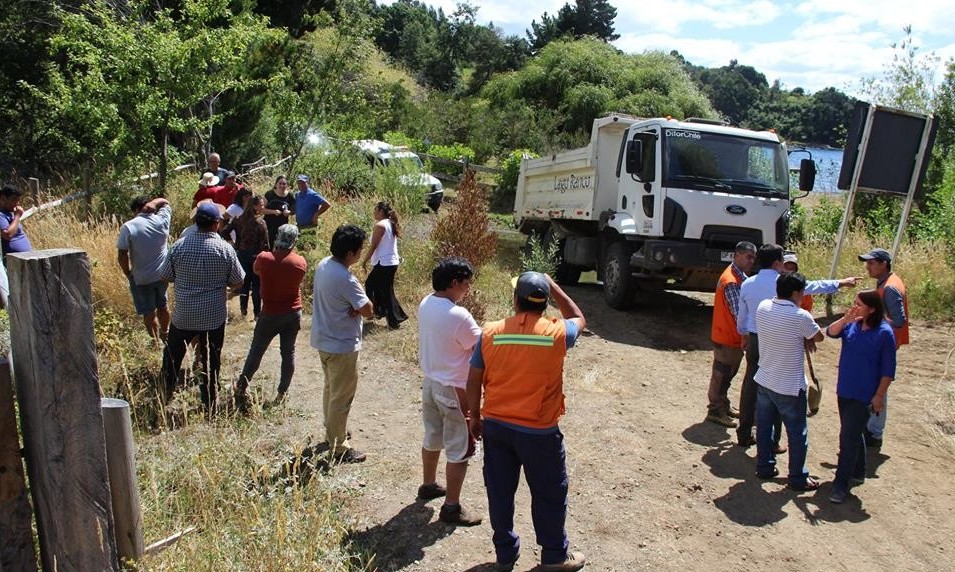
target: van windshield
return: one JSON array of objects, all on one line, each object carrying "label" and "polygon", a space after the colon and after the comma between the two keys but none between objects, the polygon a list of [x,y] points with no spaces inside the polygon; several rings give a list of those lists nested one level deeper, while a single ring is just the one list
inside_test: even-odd
[{"label": "van windshield", "polygon": [[423,163],[417,155],[411,154],[406,155],[386,155],[381,158],[386,167],[397,167],[410,170],[417,170],[419,171],[424,169]]},{"label": "van windshield", "polygon": [[775,142],[722,134],[682,129],[664,129],[663,182],[664,186],[779,198],[788,198],[789,188],[789,175],[787,161],[781,145]]}]

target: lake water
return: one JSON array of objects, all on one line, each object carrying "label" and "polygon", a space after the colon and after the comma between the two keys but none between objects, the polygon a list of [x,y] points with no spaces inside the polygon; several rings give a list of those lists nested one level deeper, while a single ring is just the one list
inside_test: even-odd
[{"label": "lake water", "polygon": [[813,147],[790,147],[789,164],[791,169],[798,169],[801,160],[810,157],[802,149],[811,152],[811,157],[816,163],[817,173],[814,190],[816,192],[836,193],[841,192],[837,187],[839,172],[841,168],[843,153],[842,149],[821,148]]}]

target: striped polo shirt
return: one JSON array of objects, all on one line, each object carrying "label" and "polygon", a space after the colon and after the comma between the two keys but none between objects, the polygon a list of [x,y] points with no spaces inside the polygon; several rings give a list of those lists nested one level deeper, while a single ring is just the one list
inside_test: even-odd
[{"label": "striped polo shirt", "polygon": [[775,298],[761,302],[757,309],[755,318],[759,347],[759,368],[755,376],[755,381],[770,390],[785,395],[796,396],[807,388],[807,384],[804,370],[805,350],[804,341],[815,336],[821,330],[811,314],[790,301]]}]

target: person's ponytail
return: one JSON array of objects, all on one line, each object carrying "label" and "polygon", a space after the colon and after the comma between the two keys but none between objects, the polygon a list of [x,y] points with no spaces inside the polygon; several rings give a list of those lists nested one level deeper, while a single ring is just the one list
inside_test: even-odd
[{"label": "person's ponytail", "polygon": [[399,238],[401,234],[399,220],[397,212],[393,209],[389,203],[382,201],[376,205],[376,208],[380,209],[390,221],[395,238]]}]

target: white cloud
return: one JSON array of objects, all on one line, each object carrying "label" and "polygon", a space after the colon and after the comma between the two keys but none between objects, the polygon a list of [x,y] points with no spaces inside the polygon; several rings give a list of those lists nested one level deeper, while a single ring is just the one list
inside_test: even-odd
[{"label": "white cloud", "polygon": [[637,31],[677,34],[686,24],[705,24],[720,30],[725,30],[753,26],[767,25],[778,17],[781,11],[777,4],[768,0],[661,0],[650,2],[644,2],[633,8],[619,8],[615,22],[618,33]]},{"label": "white cloud", "polygon": [[[881,75],[884,65],[892,61],[892,44],[903,39],[903,26],[912,25],[913,38],[921,53],[935,52],[940,58],[938,81],[943,78],[944,62],[955,55],[951,30],[955,29],[955,11],[950,0],[750,0],[659,0],[642,2],[611,0],[618,10],[615,26],[620,38],[614,45],[629,53],[655,49],[667,52],[675,49],[695,64],[709,67],[726,65],[733,58],[764,73],[770,82],[778,79],[789,88],[802,87],[812,92],[830,86],[852,93],[858,89],[860,78]],[[484,23],[491,21],[508,32],[521,34],[543,13],[555,14],[568,0],[528,0],[518,3],[511,0],[473,0],[479,8],[478,21]],[[458,0],[435,0],[429,4],[442,7],[447,15],[453,12]]]}]

